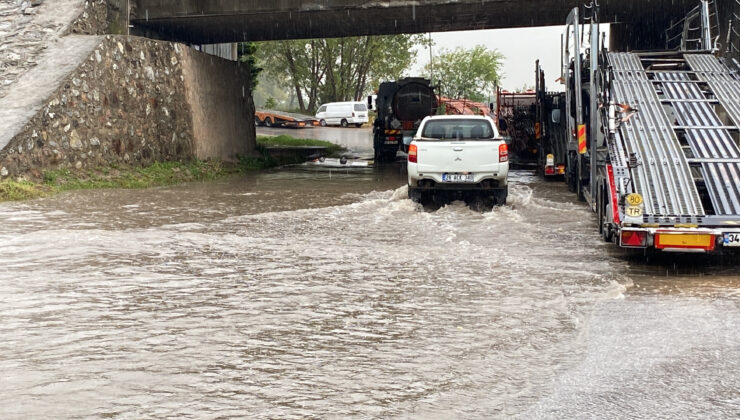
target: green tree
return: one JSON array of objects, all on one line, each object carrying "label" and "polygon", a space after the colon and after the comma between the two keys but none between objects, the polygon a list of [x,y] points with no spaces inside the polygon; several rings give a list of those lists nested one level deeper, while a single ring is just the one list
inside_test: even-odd
[{"label": "green tree", "polygon": [[426,67],[426,72],[431,73],[441,95],[450,98],[465,98],[480,102],[484,102],[493,91],[500,80],[502,64],[505,57],[497,50],[489,50],[483,46],[479,45],[469,49],[457,48],[451,51],[443,49]]},{"label": "green tree", "polygon": [[242,42],[237,45],[238,59],[240,63],[248,65],[250,70],[251,75],[250,79],[251,81],[251,89],[253,92],[257,85],[259,76],[263,69],[258,66],[256,58],[257,45],[252,42]]},{"label": "green tree", "polygon": [[277,106],[277,101],[272,97],[268,97],[266,101],[265,102],[264,107],[268,109],[275,109]]},{"label": "green tree", "polygon": [[378,85],[381,80],[400,78],[403,72],[410,67],[416,56],[416,46],[425,42],[424,37],[417,35],[393,35],[389,36],[369,36],[326,39],[295,40],[259,43],[258,63],[265,68],[265,72],[285,88],[294,92],[302,112],[313,112],[321,102],[352,100],[360,100],[371,87]]}]

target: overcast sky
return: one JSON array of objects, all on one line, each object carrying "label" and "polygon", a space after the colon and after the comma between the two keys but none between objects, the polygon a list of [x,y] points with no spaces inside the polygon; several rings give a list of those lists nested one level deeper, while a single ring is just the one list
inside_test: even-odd
[{"label": "overcast sky", "polygon": [[[482,45],[490,49],[498,49],[505,57],[503,70],[502,89],[514,90],[525,85],[534,87],[535,79],[535,60],[539,59],[544,70],[548,90],[561,90],[555,82],[560,76],[560,42],[564,26],[551,27],[466,31],[433,33],[432,37],[435,43],[435,55],[441,48],[452,49],[459,47],[469,48],[478,45]],[[416,66],[409,72],[409,76],[414,75],[429,76],[423,74],[423,68],[429,61],[429,52],[427,48],[418,53]],[[603,25],[602,30],[609,28]]]}]

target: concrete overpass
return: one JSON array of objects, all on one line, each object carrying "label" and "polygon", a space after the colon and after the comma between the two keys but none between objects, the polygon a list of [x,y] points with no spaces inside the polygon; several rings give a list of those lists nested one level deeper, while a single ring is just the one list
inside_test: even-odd
[{"label": "concrete overpass", "polygon": [[[545,26],[563,24],[569,10],[588,1],[586,0],[315,0],[130,0],[134,30],[143,35],[200,44],[245,41],[254,41],[427,32]],[[601,19],[605,22],[639,23],[638,30],[621,33],[622,38],[643,39],[643,43],[658,43],[643,48],[660,47],[662,30],[670,20],[681,16],[697,4],[697,0],[601,0]]]}]

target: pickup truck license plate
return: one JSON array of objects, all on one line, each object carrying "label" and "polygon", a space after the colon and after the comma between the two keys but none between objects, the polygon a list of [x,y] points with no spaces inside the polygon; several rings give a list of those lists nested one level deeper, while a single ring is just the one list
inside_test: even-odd
[{"label": "pickup truck license plate", "polygon": [[740,247],[740,232],[734,232],[730,233],[724,233],[724,246],[733,247]]},{"label": "pickup truck license plate", "polygon": [[474,182],[474,178],[473,174],[443,174],[442,178],[444,182],[463,183],[470,182],[470,183]]}]

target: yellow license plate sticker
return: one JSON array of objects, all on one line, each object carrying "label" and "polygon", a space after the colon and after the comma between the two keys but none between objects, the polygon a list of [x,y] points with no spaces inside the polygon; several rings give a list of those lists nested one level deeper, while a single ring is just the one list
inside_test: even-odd
[{"label": "yellow license plate sticker", "polygon": [[707,234],[672,234],[658,233],[655,240],[656,248],[694,248],[713,249],[714,239],[713,235]]},{"label": "yellow license plate sticker", "polygon": [[638,206],[642,204],[643,203],[643,199],[641,195],[636,193],[632,193],[634,194],[629,194],[626,198],[627,203],[631,206]]},{"label": "yellow license plate sticker", "polygon": [[643,214],[642,208],[633,206],[630,206],[625,209],[625,214],[630,217],[641,217]]}]

